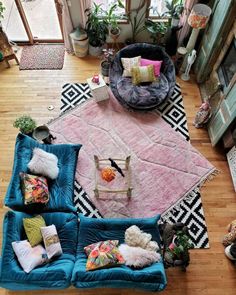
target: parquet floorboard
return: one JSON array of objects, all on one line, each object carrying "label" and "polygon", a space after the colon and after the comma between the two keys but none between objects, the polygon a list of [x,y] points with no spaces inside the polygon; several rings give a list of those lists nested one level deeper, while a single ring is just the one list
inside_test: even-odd
[{"label": "parquet floorboard", "polygon": [[[191,263],[186,273],[182,272],[177,268],[167,270],[168,285],[163,294],[188,295],[236,295],[236,268],[225,257],[221,243],[222,236],[226,233],[226,226],[231,220],[236,219],[236,195],[234,191],[224,151],[219,148],[212,148],[206,130],[193,127],[192,122],[201,102],[198,87],[193,78],[188,83],[178,79],[182,89],[190,134],[191,142],[197,149],[221,171],[219,175],[205,186],[202,190],[202,197],[210,242],[210,249],[191,250]],[[15,139],[18,131],[11,125],[16,117],[22,114],[28,114],[37,119],[37,124],[42,124],[59,115],[61,86],[66,82],[86,82],[86,78],[91,76],[99,71],[100,60],[90,57],[82,59],[65,54],[65,66],[62,70],[20,71],[12,60],[10,69],[5,68],[4,63],[0,63],[0,186],[0,223],[2,224],[3,214],[7,210],[3,208],[3,200],[11,174]],[[0,288],[0,295],[13,294],[23,295],[24,294],[45,295],[55,294],[60,295],[64,294],[91,295],[97,294],[122,295],[148,294],[148,292],[120,289],[107,289],[83,291],[72,288],[66,290],[46,291],[11,292]],[[51,112],[46,108],[50,105],[54,105],[55,109]],[[2,239],[2,227],[0,233],[0,242]]]}]

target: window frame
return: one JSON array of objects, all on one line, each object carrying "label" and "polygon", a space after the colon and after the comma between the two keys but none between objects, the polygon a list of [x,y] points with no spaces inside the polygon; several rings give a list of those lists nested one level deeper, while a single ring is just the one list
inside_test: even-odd
[{"label": "window frame", "polygon": [[[127,12],[130,10],[131,0],[125,0],[125,15],[127,15]],[[120,19],[117,21],[118,25],[123,24],[129,24],[129,20],[127,19]],[[97,5],[96,0],[92,0],[92,4],[94,1]]]},{"label": "window frame", "polygon": [[[150,16],[150,9],[147,9],[146,15],[146,19],[149,19],[155,22],[169,22],[170,18],[167,17],[163,18],[156,16]],[[146,7],[150,7],[151,5],[151,0],[147,0],[147,4],[148,6]]]}]

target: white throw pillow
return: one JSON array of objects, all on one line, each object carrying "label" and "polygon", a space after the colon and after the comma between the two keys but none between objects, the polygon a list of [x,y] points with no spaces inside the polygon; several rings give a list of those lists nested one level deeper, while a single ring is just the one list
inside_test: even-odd
[{"label": "white throw pillow", "polygon": [[57,178],[59,173],[59,169],[57,165],[58,163],[58,158],[54,154],[46,152],[43,150],[39,148],[34,148],[33,152],[33,156],[31,160],[28,164],[28,167],[32,173],[42,175],[47,177],[51,179],[55,179]]},{"label": "white throw pillow", "polygon": [[26,240],[22,241],[20,241],[12,242],[12,246],[15,253],[21,266],[26,273],[28,273],[32,270],[38,266],[43,264],[47,262],[48,260],[47,254],[45,249],[40,245],[34,246],[36,247],[31,247],[30,243]]},{"label": "white throw pillow", "polygon": [[159,253],[152,251],[146,250],[142,248],[138,247],[132,247],[125,244],[121,244],[118,248],[125,261],[125,265],[136,268],[142,268],[146,266],[150,265],[161,260],[161,256]]},{"label": "white throw pillow", "polygon": [[124,69],[123,72],[123,77],[130,77],[132,76],[131,71],[132,67],[136,67],[140,66],[141,58],[141,56],[135,56],[137,57],[129,58],[121,58],[122,65]]},{"label": "white throw pillow", "polygon": [[60,242],[55,225],[49,225],[51,226],[41,227],[41,232],[43,237],[44,243],[46,250],[48,258],[50,259],[54,256],[58,256],[62,254],[62,250]]}]

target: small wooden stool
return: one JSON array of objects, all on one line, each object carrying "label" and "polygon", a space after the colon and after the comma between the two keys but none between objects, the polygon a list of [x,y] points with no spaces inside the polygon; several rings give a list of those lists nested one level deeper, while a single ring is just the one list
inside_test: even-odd
[{"label": "small wooden stool", "polygon": [[5,62],[8,68],[10,68],[10,65],[9,60],[15,59],[17,65],[19,65],[19,61],[16,55],[13,53],[13,54],[6,56],[5,55],[2,61],[6,61]]},{"label": "small wooden stool", "polygon": [[103,168],[109,165],[110,163],[109,159],[99,159],[98,156],[94,155],[95,167],[95,186],[94,193],[96,198],[99,198],[99,192],[112,193],[126,193],[128,198],[130,198],[132,193],[131,180],[131,175],[130,162],[131,156],[129,156],[125,159],[113,159],[122,170],[122,171],[126,171],[125,173],[126,180],[127,178],[127,183],[126,187],[122,188],[105,189],[100,186],[99,181],[99,177],[98,173],[100,173],[102,169]]}]

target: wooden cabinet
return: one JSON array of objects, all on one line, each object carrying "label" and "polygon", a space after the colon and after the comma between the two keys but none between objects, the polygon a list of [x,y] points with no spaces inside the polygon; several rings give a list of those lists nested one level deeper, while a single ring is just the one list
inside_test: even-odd
[{"label": "wooden cabinet", "polygon": [[208,25],[205,30],[204,34],[196,62],[195,61],[194,70],[197,78],[197,82],[201,83],[205,81],[208,77],[213,69],[213,67],[227,37],[229,31],[232,26],[235,19],[236,11],[236,0],[215,0],[212,9],[212,14]]},{"label": "wooden cabinet", "polygon": [[210,122],[208,126],[208,130],[212,145],[215,146],[221,138],[232,122],[235,120],[236,116],[236,83],[228,94],[222,101],[220,105],[218,110]]}]

